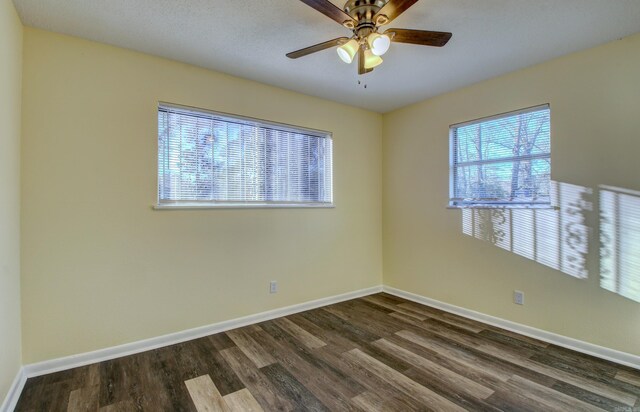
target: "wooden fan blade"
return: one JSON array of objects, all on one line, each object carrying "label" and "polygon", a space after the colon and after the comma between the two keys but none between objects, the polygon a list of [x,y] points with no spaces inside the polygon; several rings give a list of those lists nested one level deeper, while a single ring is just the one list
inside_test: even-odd
[{"label": "wooden fan blade", "polygon": [[345,37],[340,37],[302,49],[286,54],[287,57],[294,59],[301,57],[320,51],[327,49],[332,47],[341,45],[349,41],[349,38]]},{"label": "wooden fan blade", "polygon": [[383,24],[387,24],[393,20],[401,14],[419,0],[389,0],[376,14],[373,19],[374,23],[378,21],[378,16],[385,16],[386,20]]},{"label": "wooden fan blade", "polygon": [[361,46],[358,51],[358,71],[359,75],[362,75],[370,72],[373,71],[373,68],[369,69],[364,68],[365,59],[364,54],[364,50]]},{"label": "wooden fan blade", "polygon": [[428,31],[405,29],[387,29],[384,34],[389,34],[393,33],[392,41],[395,42],[440,47],[444,46],[452,36],[452,33],[444,32]]},{"label": "wooden fan blade", "polygon": [[355,21],[347,14],[341,9],[336,6],[328,0],[300,0],[304,3],[308,5],[323,14],[342,25],[346,22],[352,22],[355,26]]}]

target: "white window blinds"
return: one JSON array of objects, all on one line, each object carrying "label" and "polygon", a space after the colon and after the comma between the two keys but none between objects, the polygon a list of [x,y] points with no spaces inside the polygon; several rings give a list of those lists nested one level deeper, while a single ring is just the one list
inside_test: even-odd
[{"label": "white window blinds", "polygon": [[455,207],[537,207],[550,206],[550,112],[548,104],[536,107],[451,126],[450,133],[450,206]]},{"label": "white window blinds", "polygon": [[259,206],[263,205],[304,206],[330,205],[332,201],[332,140],[329,133],[309,130],[290,126],[164,104],[160,104],[158,111],[158,200],[160,206]]}]

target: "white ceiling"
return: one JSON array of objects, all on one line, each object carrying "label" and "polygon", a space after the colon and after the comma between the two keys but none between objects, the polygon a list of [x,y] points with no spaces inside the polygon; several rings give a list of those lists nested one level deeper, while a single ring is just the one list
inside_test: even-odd
[{"label": "white ceiling", "polygon": [[[640,31],[640,0],[421,0],[388,26],[452,32],[454,36],[446,47],[438,48],[395,43],[384,57],[384,63],[373,72],[360,78],[367,88],[358,85],[357,67],[342,63],[332,48],[297,60],[286,59],[285,53],[333,38],[350,35],[350,31],[297,0],[13,0],[24,24],[114,45],[180,61],[312,95],[380,112],[386,112],[414,102],[559,56],[617,39]],[[338,6],[342,0],[332,0]]]}]

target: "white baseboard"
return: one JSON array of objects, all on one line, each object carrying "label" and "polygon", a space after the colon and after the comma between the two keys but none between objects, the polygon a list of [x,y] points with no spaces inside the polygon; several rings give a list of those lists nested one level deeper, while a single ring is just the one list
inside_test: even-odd
[{"label": "white baseboard", "polygon": [[85,353],[24,365],[24,376],[28,378],[69,369],[142,352],[187,341],[280,317],[368,295],[381,292],[382,285],[368,288],[272,310],[239,318],[161,336]]},{"label": "white baseboard", "polygon": [[24,372],[24,367],[21,367],[18,372],[0,408],[0,412],[10,412],[14,411],[25,384],[27,378]]},{"label": "white baseboard", "polygon": [[387,286],[383,286],[383,291],[390,294],[412,301],[429,306],[467,318],[498,327],[533,338],[582,353],[617,363],[635,368],[640,370],[640,356],[619,351],[546,331],[485,314],[446,303],[402,290]]}]

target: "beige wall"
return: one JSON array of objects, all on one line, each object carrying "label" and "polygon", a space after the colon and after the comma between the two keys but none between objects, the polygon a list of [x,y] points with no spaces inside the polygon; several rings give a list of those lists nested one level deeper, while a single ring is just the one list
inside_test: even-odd
[{"label": "beige wall", "polygon": [[[24,57],[22,258],[24,363],[28,363],[112,346],[380,284],[382,280],[381,189],[381,115],[131,51],[33,29],[25,29]],[[330,131],[334,139],[335,209],[274,209],[158,211],[150,209],[156,198],[157,101],[166,101]],[[279,293],[270,296],[267,285],[271,279],[279,281]]]},{"label": "beige wall", "polygon": [[21,109],[22,44],[23,29],[10,0],[0,0],[0,404],[4,398],[20,367],[21,361],[20,296],[20,143]]},{"label": "beige wall", "polygon": [[[640,150],[640,35],[631,37],[474,85],[385,115],[383,138],[383,214],[384,276],[385,284],[456,305],[604,346],[640,355],[640,304],[599,288],[598,246],[598,185],[606,184],[636,190],[640,190],[638,154]],[[587,265],[590,277],[586,280],[577,279],[462,233],[460,210],[448,210],[448,128],[451,124],[536,105],[550,102],[552,135],[552,178],[557,181],[593,188],[594,213],[587,213],[587,223],[592,229]],[[512,303],[513,289],[525,291],[525,306],[517,306]]]},{"label": "beige wall", "polygon": [[[22,240],[23,362],[29,363],[130,342],[382,283],[384,242],[384,284],[467,308],[638,355],[640,304],[599,288],[598,184],[640,190],[636,157],[640,147],[640,81],[640,36],[635,36],[462,89],[385,115],[380,115],[151,56],[34,29],[25,29],[22,158]],[[581,280],[463,234],[460,210],[446,210],[448,191],[448,128],[450,124],[543,103],[552,104],[552,179],[593,189],[594,212],[585,212],[591,230],[587,280]],[[287,209],[151,211],[156,192],[156,104],[160,100],[332,131],[334,136],[335,209],[291,210]],[[518,307],[511,303],[514,288],[526,292],[526,304]],[[268,295],[268,281],[279,280],[280,293]],[[18,254],[14,241],[12,255]]]}]

